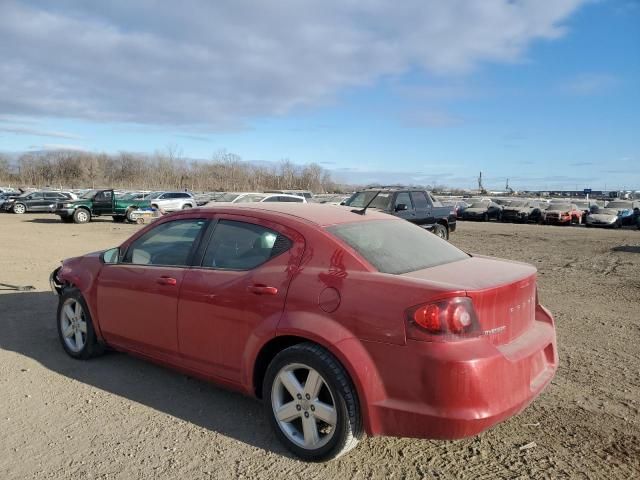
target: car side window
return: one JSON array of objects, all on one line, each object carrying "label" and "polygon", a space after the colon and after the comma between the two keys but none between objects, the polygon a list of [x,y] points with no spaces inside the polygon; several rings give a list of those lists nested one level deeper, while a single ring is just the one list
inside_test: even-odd
[{"label": "car side window", "polygon": [[265,199],[264,202],[279,202],[280,197],[276,196],[272,196]]},{"label": "car side window", "polygon": [[411,196],[414,203],[416,209],[426,209],[430,207],[431,205],[427,198],[425,193],[424,192],[414,191],[416,192],[411,192]]},{"label": "car side window", "polygon": [[239,270],[250,270],[257,267],[272,258],[288,250],[292,247],[292,242],[284,235],[262,226],[239,221],[221,220],[216,226],[208,245],[201,266],[208,268]]},{"label": "car side window", "polygon": [[99,192],[95,195],[94,200],[94,201],[101,202],[107,202],[111,200],[112,196],[112,192],[108,191],[102,191],[104,192]]},{"label": "car side window", "polygon": [[122,262],[138,265],[189,266],[190,258],[195,245],[207,222],[203,219],[188,219],[186,220],[177,220],[161,224],[149,231],[130,245]]},{"label": "car side window", "polygon": [[408,192],[401,192],[397,194],[395,201],[394,207],[397,208],[397,206],[401,204],[405,204],[407,207],[407,209],[413,209],[413,205],[410,196]]}]

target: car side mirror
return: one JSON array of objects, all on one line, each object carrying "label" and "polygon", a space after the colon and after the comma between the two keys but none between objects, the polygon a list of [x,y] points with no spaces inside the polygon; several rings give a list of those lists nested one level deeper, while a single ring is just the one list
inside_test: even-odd
[{"label": "car side mirror", "polygon": [[408,210],[408,206],[406,204],[402,203],[396,205],[395,210],[396,212],[401,211],[403,211]]},{"label": "car side mirror", "polygon": [[118,247],[110,249],[102,253],[101,258],[102,262],[106,264],[117,264],[119,261],[119,254],[120,252]]}]

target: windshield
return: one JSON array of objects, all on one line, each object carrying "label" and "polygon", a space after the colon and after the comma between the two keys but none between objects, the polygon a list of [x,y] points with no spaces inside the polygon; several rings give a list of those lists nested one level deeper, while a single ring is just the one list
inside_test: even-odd
[{"label": "windshield", "polygon": [[393,195],[389,192],[365,191],[363,192],[359,192],[354,195],[347,204],[352,207],[359,208],[363,208],[376,196],[369,208],[388,209],[392,196]]},{"label": "windshield", "polygon": [[527,201],[512,201],[509,205],[510,208],[519,208],[529,206]]},{"label": "windshield", "polygon": [[241,197],[237,199],[235,203],[244,203],[259,202],[266,198],[266,195],[253,194],[249,194]]},{"label": "windshield", "polygon": [[151,192],[145,197],[143,197],[147,200],[155,199],[157,198],[165,192]]},{"label": "windshield", "polygon": [[241,194],[237,193],[225,193],[219,197],[214,200],[216,202],[232,202],[238,198]]},{"label": "windshield", "polygon": [[488,202],[473,202],[470,206],[469,208],[475,208],[486,209],[488,206]]},{"label": "windshield", "polygon": [[551,203],[547,208],[547,210],[553,210],[568,211],[572,210],[571,206],[568,204],[557,204]]},{"label": "windshield", "polygon": [[344,224],[328,227],[328,231],[348,244],[380,272],[392,274],[401,274],[419,270],[468,258],[468,255],[435,235],[407,221],[395,220],[371,220]]},{"label": "windshield", "polygon": [[631,209],[632,207],[631,203],[628,202],[614,201],[613,202],[609,202],[606,206],[606,208],[617,209]]},{"label": "windshield", "polygon": [[81,195],[79,198],[84,199],[89,199],[93,197],[97,192],[97,190],[89,190]]}]

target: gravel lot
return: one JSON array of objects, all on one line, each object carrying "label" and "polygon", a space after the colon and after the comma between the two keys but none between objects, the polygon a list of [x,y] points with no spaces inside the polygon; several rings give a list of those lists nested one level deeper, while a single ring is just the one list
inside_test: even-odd
[{"label": "gravel lot", "polygon": [[[258,402],[122,354],[111,353],[90,362],[73,361],[60,348],[55,328],[56,299],[48,290],[48,275],[60,259],[117,245],[139,227],[99,220],[86,225],[64,225],[54,216],[1,214],[0,219],[0,283],[35,286],[35,291],[18,293],[0,288],[0,479],[57,478],[145,478],[298,478],[308,480],[316,478],[623,478],[640,477],[640,230],[605,231],[578,227],[468,223],[461,223],[451,242],[468,251],[529,262],[538,267],[541,300],[554,313],[557,322],[560,365],[556,378],[540,398],[520,415],[473,439],[451,442],[387,438],[366,439],[352,453],[330,464],[306,464],[289,457],[272,435]],[[535,441],[531,448],[520,448]]]}]

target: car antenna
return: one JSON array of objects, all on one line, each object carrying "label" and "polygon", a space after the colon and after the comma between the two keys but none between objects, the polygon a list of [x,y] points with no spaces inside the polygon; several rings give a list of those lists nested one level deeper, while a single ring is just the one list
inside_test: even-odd
[{"label": "car antenna", "polygon": [[360,215],[365,215],[367,209],[373,202],[379,194],[380,190],[379,189],[376,193],[368,203],[361,209],[355,209],[351,210],[351,212],[356,213]]}]

